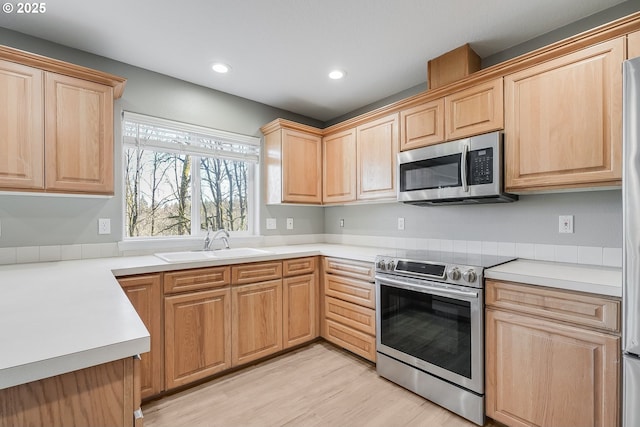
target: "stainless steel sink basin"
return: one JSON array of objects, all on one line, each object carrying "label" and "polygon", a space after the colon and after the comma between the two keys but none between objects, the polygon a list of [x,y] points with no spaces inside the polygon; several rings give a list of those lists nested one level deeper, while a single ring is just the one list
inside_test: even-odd
[{"label": "stainless steel sink basin", "polygon": [[184,251],[178,252],[156,253],[155,256],[163,260],[171,263],[203,261],[217,259],[240,258],[265,255],[274,253],[266,250],[251,248],[233,248],[231,249],[223,249],[211,251]]}]

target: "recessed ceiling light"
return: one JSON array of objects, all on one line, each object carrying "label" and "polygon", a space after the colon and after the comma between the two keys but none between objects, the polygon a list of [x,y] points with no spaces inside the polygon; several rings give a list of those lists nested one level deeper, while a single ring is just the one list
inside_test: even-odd
[{"label": "recessed ceiling light", "polygon": [[212,68],[215,72],[223,74],[229,72],[231,68],[229,65],[221,63],[217,63],[213,65]]},{"label": "recessed ceiling light", "polygon": [[340,70],[334,70],[329,73],[329,78],[336,80],[338,80],[343,78],[347,75],[346,74],[344,71]]}]

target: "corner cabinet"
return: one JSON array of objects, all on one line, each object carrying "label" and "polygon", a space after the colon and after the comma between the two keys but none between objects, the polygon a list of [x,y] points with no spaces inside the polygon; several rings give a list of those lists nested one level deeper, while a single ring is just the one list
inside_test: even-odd
[{"label": "corner cabinet", "polygon": [[361,125],[356,128],[357,154],[357,200],[396,199],[397,186],[396,169],[399,140],[399,114],[395,113]]},{"label": "corner cabinet", "polygon": [[513,192],[581,187],[620,185],[622,169],[622,63],[625,57],[625,37],[619,37],[505,76],[505,150],[506,190]]},{"label": "corner cabinet", "polygon": [[162,312],[162,281],[161,274],[146,274],[137,276],[121,277],[117,279],[128,298],[150,334],[150,351],[141,355],[140,367],[141,387],[141,397],[144,399],[158,394],[164,390],[164,372]]},{"label": "corner cabinet", "polygon": [[598,296],[505,282],[486,281],[486,415],[510,427],[567,426],[599,427],[619,425],[620,372],[619,301]]},{"label": "corner cabinet", "polygon": [[317,257],[312,257],[283,260],[283,348],[289,348],[310,341],[318,337],[318,286]]},{"label": "corner cabinet", "polygon": [[0,139],[0,190],[70,193],[112,195],[114,191],[113,168],[113,99],[121,97],[126,80],[120,77],[14,49],[0,46],[0,85],[8,89],[0,92],[0,126],[6,130]]},{"label": "corner cabinet", "polygon": [[356,200],[357,182],[356,159],[356,130],[354,128],[325,136],[322,141],[323,151],[323,196],[322,200],[324,204],[341,203],[352,202]]},{"label": "corner cabinet", "polygon": [[322,145],[321,130],[280,119],[278,119],[260,128],[265,136],[265,147],[264,151],[266,170],[266,204],[290,203],[311,204],[322,204]]}]

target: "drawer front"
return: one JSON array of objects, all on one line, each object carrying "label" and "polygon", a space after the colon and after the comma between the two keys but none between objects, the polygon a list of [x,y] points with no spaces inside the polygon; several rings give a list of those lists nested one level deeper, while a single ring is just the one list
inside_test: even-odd
[{"label": "drawer front", "polygon": [[286,277],[313,273],[316,269],[316,257],[307,257],[303,258],[300,258],[283,260],[283,276]]},{"label": "drawer front", "polygon": [[227,266],[223,267],[216,267],[197,269],[193,269],[164,273],[164,292],[168,294],[173,293],[216,288],[225,286],[230,284],[230,268]]},{"label": "drawer front", "polygon": [[487,306],[511,310],[521,313],[525,313],[594,328],[602,329],[618,333],[620,329],[620,301],[568,291],[559,290],[514,283],[487,280],[485,297]]},{"label": "drawer front", "polygon": [[374,281],[375,272],[374,263],[370,263],[337,258],[324,257],[324,272],[359,279],[370,282]]},{"label": "drawer front", "polygon": [[325,295],[360,305],[371,309],[375,308],[375,289],[374,284],[365,281],[342,277],[330,274],[324,274],[324,283]]},{"label": "drawer front", "polygon": [[278,279],[282,277],[282,264],[281,260],[276,262],[266,262],[246,264],[235,265],[231,267],[232,275],[232,284],[237,285],[254,283]]},{"label": "drawer front", "polygon": [[331,297],[326,297],[325,302],[325,316],[326,318],[343,324],[352,328],[371,335],[376,335],[375,312],[373,309],[367,308]]},{"label": "drawer front", "polygon": [[326,339],[331,342],[371,361],[376,362],[376,357],[375,338],[367,334],[365,334],[354,329],[331,320],[327,320],[326,333]]}]

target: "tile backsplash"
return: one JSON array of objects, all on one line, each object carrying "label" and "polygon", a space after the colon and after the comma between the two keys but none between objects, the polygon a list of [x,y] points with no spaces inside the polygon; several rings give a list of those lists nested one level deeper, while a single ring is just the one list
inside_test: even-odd
[{"label": "tile backsplash", "polygon": [[[586,246],[556,245],[514,242],[476,241],[412,238],[403,238],[376,236],[333,234],[307,234],[309,235],[269,236],[230,239],[232,246],[275,246],[297,244],[327,243],[386,248],[421,249],[436,251],[449,251],[467,253],[480,253],[490,255],[510,256],[527,259],[618,267],[622,267],[622,248]],[[58,261],[123,256],[147,255],[157,252],[198,249],[194,247],[174,248],[150,247],[148,243],[143,248],[135,248],[127,244],[105,243],[103,244],[85,244],[0,248],[0,265],[7,264]]]}]

